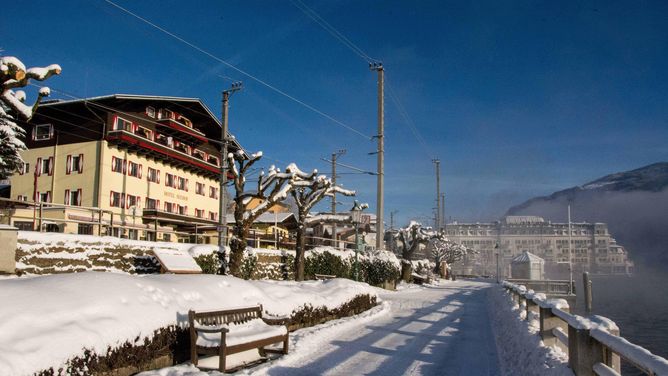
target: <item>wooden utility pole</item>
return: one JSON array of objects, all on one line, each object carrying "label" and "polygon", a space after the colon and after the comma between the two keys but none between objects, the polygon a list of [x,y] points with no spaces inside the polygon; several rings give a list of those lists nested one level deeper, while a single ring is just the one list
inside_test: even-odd
[{"label": "wooden utility pole", "polygon": [[[336,152],[332,154],[332,160],[331,158],[332,166],[332,183],[335,188],[336,186],[336,180],[337,176],[336,172],[337,158],[342,155],[347,151],[345,149],[341,149]],[[332,227],[332,240],[334,248],[338,248],[337,233],[337,222],[333,220]],[[337,210],[336,208],[337,204],[336,199],[336,190],[333,190],[331,198],[331,208],[332,214],[336,214]]]},{"label": "wooden utility pole", "polygon": [[445,216],[445,194],[443,193],[441,193],[441,225],[444,232],[444,234],[446,230],[446,226],[447,222]]},{"label": "wooden utility pole", "polygon": [[435,228],[436,226],[436,231],[440,231],[441,227],[441,214],[440,191],[440,159],[432,159],[432,162],[435,163],[436,173],[436,203],[437,201]]},{"label": "wooden utility pole", "polygon": [[225,263],[225,247],[227,235],[227,200],[226,189],[228,164],[227,166],[228,143],[229,142],[228,135],[228,118],[229,96],[233,93],[242,89],[242,82],[236,82],[232,84],[231,88],[223,91],[222,108],[222,121],[221,140],[220,167],[219,206],[219,224],[217,229],[218,235],[218,242],[219,254],[222,255],[221,260],[223,260],[222,270],[226,272],[227,266]]},{"label": "wooden utility pole", "polygon": [[383,215],[384,211],[384,69],[381,62],[375,62],[370,64],[370,69],[378,72],[378,132],[377,136],[378,141],[377,160],[377,187],[376,242],[376,249],[383,249],[384,227],[384,219]]}]

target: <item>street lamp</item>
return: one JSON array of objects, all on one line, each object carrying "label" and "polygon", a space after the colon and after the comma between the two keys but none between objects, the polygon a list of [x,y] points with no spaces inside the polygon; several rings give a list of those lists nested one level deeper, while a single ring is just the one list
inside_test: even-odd
[{"label": "street lamp", "polygon": [[355,230],[355,280],[358,281],[359,279],[359,273],[358,254],[360,250],[360,241],[358,228],[360,223],[362,222],[362,211],[369,206],[366,204],[361,204],[355,199],[353,208],[351,210],[351,217]]},{"label": "street lamp", "polygon": [[496,265],[496,281],[498,285],[499,281],[499,245],[498,242],[495,246]]}]

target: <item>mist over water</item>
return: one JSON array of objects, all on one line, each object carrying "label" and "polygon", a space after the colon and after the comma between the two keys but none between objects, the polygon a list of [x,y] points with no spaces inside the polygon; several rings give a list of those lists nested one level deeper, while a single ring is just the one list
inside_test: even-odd
[{"label": "mist over water", "polygon": [[[635,344],[642,346],[657,355],[668,358],[668,274],[663,270],[651,269],[646,266],[641,265],[636,275],[630,277],[622,276],[592,276],[593,292],[593,310],[592,314],[607,317],[614,321],[620,328],[620,335]],[[582,281],[582,275],[573,276],[578,283],[577,287],[578,299],[575,310],[577,314],[584,315],[584,307]],[[643,375],[635,367],[624,365],[623,370],[625,375]]]}]

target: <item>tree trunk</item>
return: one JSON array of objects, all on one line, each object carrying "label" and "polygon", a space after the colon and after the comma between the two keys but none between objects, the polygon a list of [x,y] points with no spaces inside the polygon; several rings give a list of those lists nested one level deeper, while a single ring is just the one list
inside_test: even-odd
[{"label": "tree trunk", "polygon": [[241,278],[241,267],[243,259],[243,254],[247,246],[247,239],[249,232],[249,226],[235,226],[233,231],[234,237],[231,239],[230,244],[231,252],[229,262],[229,270],[231,275]]},{"label": "tree trunk", "polygon": [[409,260],[405,260],[401,259],[402,268],[401,273],[401,277],[404,282],[408,283],[411,281],[412,269],[412,265]]},{"label": "tree trunk", "polygon": [[305,227],[302,222],[297,229],[296,234],[296,253],[295,257],[294,266],[295,281],[303,281],[304,279],[305,248]]}]

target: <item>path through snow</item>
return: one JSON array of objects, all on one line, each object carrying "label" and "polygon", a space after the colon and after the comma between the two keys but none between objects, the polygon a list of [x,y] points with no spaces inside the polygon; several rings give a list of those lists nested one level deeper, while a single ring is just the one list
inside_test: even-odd
[{"label": "path through snow", "polygon": [[489,320],[486,290],[490,285],[485,283],[470,281],[445,282],[442,286],[414,288],[382,295],[383,299],[389,303],[389,314],[368,323],[351,327],[311,348],[299,348],[295,351],[305,352],[293,360],[289,356],[260,371],[269,375],[348,375],[357,374],[382,375],[499,375],[499,371],[495,343]]}]

